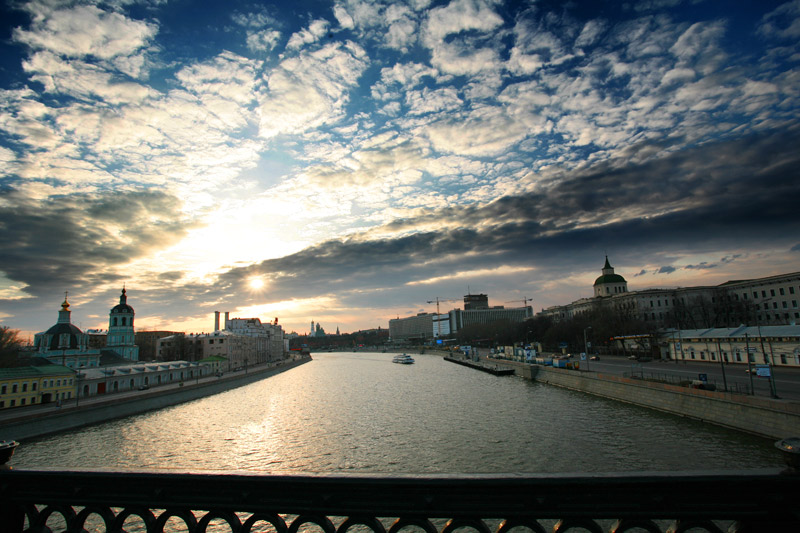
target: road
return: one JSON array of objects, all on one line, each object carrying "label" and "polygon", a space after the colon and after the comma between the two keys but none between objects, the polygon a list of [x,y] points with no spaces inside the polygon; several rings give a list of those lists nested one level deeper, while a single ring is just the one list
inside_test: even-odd
[{"label": "road", "polygon": [[[723,369],[719,362],[693,362],[657,361],[643,362],[633,361],[621,356],[604,356],[598,361],[581,361],[582,371],[588,367],[589,371],[618,375],[627,375],[644,373],[645,377],[654,374],[663,375],[669,380],[697,380],[701,374],[707,374],[708,382],[716,384],[718,390],[723,390],[726,382],[729,390],[749,391],[751,380],[746,364],[727,364],[724,368],[725,379],[723,379]],[[800,369],[780,367],[774,369],[775,387],[778,398],[791,401],[800,401]],[[752,384],[756,396],[771,397],[769,378],[757,376],[753,371]]]}]

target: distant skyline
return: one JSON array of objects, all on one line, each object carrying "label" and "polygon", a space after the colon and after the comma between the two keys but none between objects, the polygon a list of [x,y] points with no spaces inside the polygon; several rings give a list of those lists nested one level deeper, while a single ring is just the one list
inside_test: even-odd
[{"label": "distant skyline", "polygon": [[69,291],[74,323],[83,329],[103,327],[124,283],[140,329],[212,330],[214,310],[268,321],[277,317],[286,330],[305,334],[312,319],[331,332],[386,327],[390,319],[435,310],[435,298],[460,300],[468,291],[488,294],[491,305],[517,306],[527,297],[536,311],[589,296],[606,256],[631,289],[705,285],[800,271],[800,2],[730,2],[655,0],[647,2],[503,2],[484,0],[381,2],[164,2],[158,1],[64,2],[52,0],[3,3],[0,10],[0,324],[32,334],[54,324],[65,291]]}]

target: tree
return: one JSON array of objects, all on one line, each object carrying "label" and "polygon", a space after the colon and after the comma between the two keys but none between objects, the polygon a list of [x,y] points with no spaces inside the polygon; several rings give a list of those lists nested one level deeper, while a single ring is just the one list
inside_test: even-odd
[{"label": "tree", "polygon": [[0,329],[0,367],[11,367],[16,365],[18,353],[21,348],[23,343],[19,336],[20,332],[19,330],[13,330],[6,326],[2,326]]}]

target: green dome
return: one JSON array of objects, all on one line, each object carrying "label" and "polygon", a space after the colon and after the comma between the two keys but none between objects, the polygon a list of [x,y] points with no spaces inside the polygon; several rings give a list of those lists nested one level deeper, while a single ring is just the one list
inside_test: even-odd
[{"label": "green dome", "polygon": [[618,283],[626,283],[626,281],[621,275],[615,274],[605,274],[598,277],[594,283],[594,287],[595,286],[603,284]]}]

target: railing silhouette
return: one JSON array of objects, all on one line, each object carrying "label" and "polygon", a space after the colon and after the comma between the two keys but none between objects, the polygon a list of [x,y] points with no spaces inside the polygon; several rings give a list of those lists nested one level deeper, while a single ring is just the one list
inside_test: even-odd
[{"label": "railing silhouette", "polygon": [[7,468],[0,473],[0,532],[48,532],[61,520],[67,532],[100,531],[172,531],[178,521],[178,531],[205,532],[212,523],[216,529],[236,533],[258,531],[264,526],[277,533],[297,533],[308,528],[326,533],[344,533],[356,525],[380,533],[395,533],[401,530],[429,533],[449,533],[463,527],[481,533],[507,533],[513,528],[541,533],[546,531],[675,532],[690,531],[785,532],[800,531],[800,476],[795,471],[774,469],[749,471],[560,475],[265,475],[246,473],[180,473],[165,471],[102,471],[20,470]]}]

